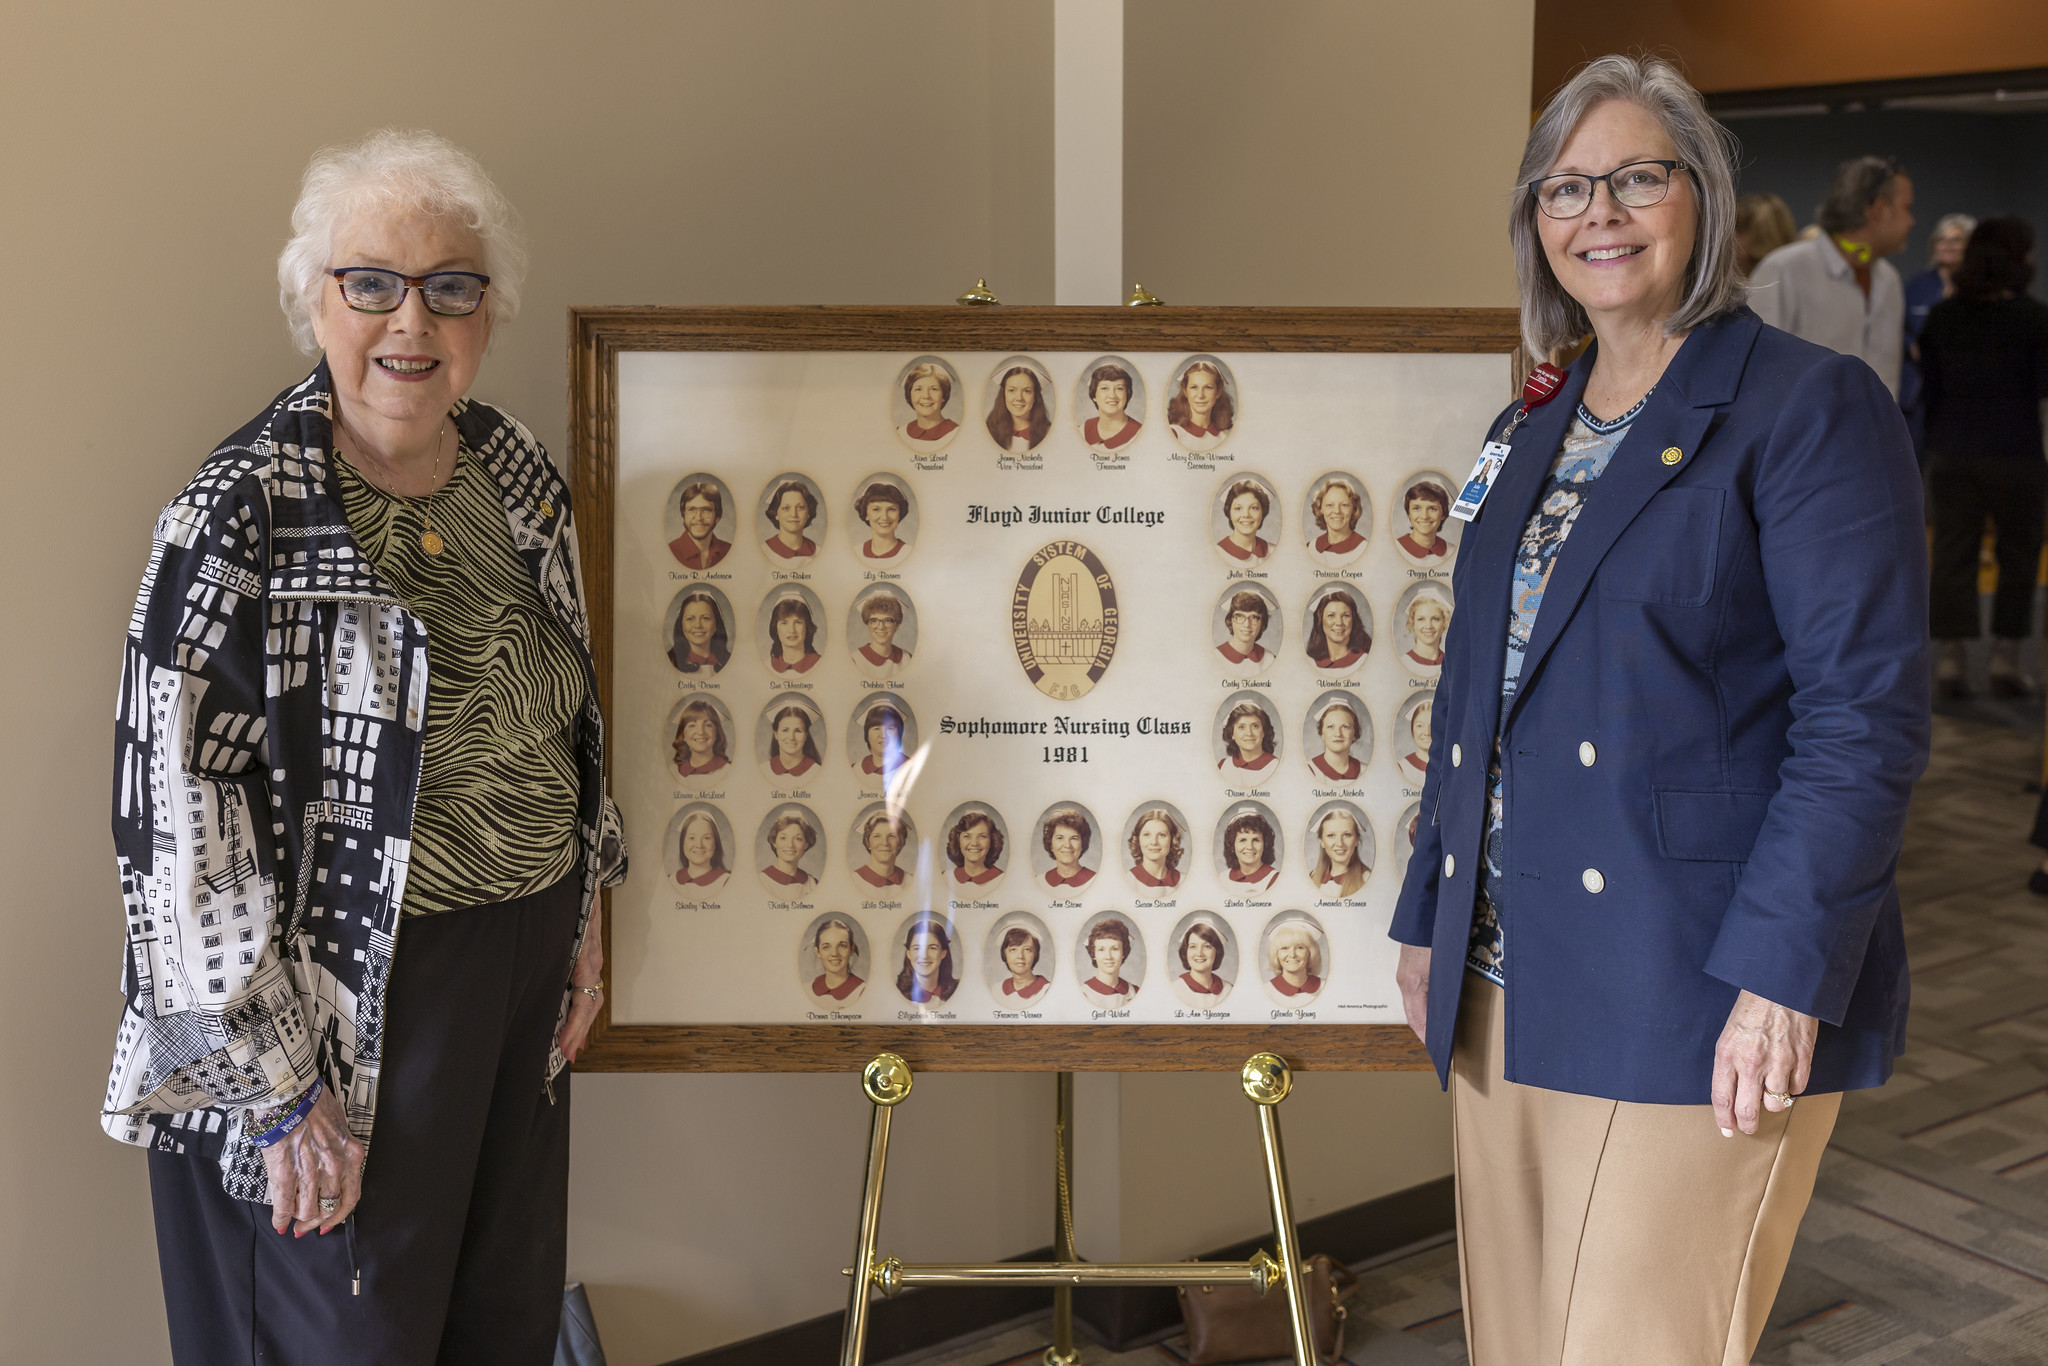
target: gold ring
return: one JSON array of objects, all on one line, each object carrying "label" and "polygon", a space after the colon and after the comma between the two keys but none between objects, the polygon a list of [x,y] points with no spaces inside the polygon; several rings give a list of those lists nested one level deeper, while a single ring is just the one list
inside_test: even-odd
[{"label": "gold ring", "polygon": [[1766,1099],[1776,1100],[1783,1109],[1790,1109],[1794,1103],[1794,1097],[1786,1093],[1771,1092],[1767,1090],[1762,1093]]}]

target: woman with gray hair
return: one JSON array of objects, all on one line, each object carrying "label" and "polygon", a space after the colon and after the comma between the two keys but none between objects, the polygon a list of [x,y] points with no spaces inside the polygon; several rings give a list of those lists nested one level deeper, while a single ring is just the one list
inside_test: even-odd
[{"label": "woman with gray hair", "polygon": [[1908,981],[1894,868],[1908,799],[1927,748],[1926,556],[1915,467],[1899,413],[1870,367],[1767,327],[1745,306],[1735,258],[1731,141],[1669,64],[1609,55],[1580,69],[1531,128],[1510,212],[1527,347],[1540,357],[1593,337],[1567,375],[1545,366],[1483,436],[1493,442],[1459,501],[1480,504],[1458,554],[1458,626],[1445,643],[1417,839],[1392,922],[1404,1008],[1452,1094],[1466,1329],[1473,1363],[1746,1363],[1764,1325],[1845,1090],[1882,1084],[1902,1043]]},{"label": "woman with gray hair", "polygon": [[432,133],[386,131],[312,158],[279,265],[281,300],[296,342],[319,363],[220,446],[161,514],[127,638],[117,720],[114,831],[130,930],[124,1011],[102,1124],[114,1137],[146,1147],[174,1359],[180,1363],[546,1362],[552,1359],[566,1262],[567,1076],[603,1001],[597,891],[625,875],[618,817],[603,788],[604,751],[566,483],[519,421],[467,397],[493,332],[516,316],[524,259],[510,207],[475,159]]}]

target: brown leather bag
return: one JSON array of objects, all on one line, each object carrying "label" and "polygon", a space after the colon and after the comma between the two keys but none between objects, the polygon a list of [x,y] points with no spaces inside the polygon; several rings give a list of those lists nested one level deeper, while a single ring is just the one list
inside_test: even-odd
[{"label": "brown leather bag", "polygon": [[[1186,1359],[1195,1366],[1292,1356],[1293,1349],[1285,1288],[1276,1284],[1262,1295],[1249,1287],[1180,1286],[1178,1292],[1187,1334]],[[1346,1311],[1341,1299],[1356,1283],[1357,1277],[1322,1253],[1308,1258],[1300,1269],[1315,1346],[1322,1362],[1335,1363],[1342,1354]]]}]

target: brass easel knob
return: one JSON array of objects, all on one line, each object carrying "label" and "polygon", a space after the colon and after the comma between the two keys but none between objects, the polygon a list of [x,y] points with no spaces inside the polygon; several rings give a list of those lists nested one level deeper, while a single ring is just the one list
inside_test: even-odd
[{"label": "brass easel knob", "polygon": [[1282,1058],[1272,1053],[1262,1052],[1252,1056],[1243,1066],[1241,1080],[1245,1094],[1256,1104],[1270,1107],[1284,1101],[1291,1092],[1291,1070]]},{"label": "brass easel knob", "polygon": [[875,1262],[870,1274],[871,1282],[885,1298],[892,1298],[904,1288],[902,1280],[903,1266],[899,1258],[892,1255]]},{"label": "brass easel knob", "polygon": [[982,306],[999,304],[999,298],[988,289],[985,278],[978,278],[974,286],[956,298],[956,303],[961,305]]},{"label": "brass easel knob", "polygon": [[898,1055],[884,1052],[878,1055],[867,1064],[862,1073],[862,1089],[871,1101],[878,1106],[893,1107],[908,1097],[913,1085],[913,1075],[907,1062]]},{"label": "brass easel knob", "polygon": [[1263,1283],[1256,1288],[1261,1295],[1268,1289],[1280,1281],[1282,1273],[1279,1263],[1262,1250],[1254,1251],[1248,1263],[1258,1269],[1259,1274],[1263,1277]]},{"label": "brass easel knob", "polygon": [[1127,307],[1163,306],[1164,301],[1146,288],[1140,283],[1136,283],[1125,302]]}]

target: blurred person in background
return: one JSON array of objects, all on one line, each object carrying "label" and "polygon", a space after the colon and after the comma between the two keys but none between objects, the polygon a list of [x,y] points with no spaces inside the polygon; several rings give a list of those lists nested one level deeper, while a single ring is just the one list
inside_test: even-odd
[{"label": "blurred person in background", "polygon": [[1913,184],[1896,160],[1866,155],[1840,164],[1817,216],[1821,231],[1811,239],[1783,246],[1759,262],[1750,278],[1749,303],[1764,322],[1832,350],[1865,359],[1895,397],[1900,393],[1905,300],[1899,274],[1884,258],[1902,251],[1912,224]]},{"label": "blurred person in background", "polygon": [[[1998,696],[2028,696],[2034,685],[2019,669],[2019,643],[2029,636],[2048,480],[2040,406],[2048,396],[2048,307],[2026,293],[2035,273],[2033,229],[2017,217],[1993,216],[1975,225],[1953,279],[1953,295],[1932,306],[1920,335],[1920,365],[1925,412],[1929,494],[1934,532],[1931,564],[1930,627],[1937,644],[1936,680],[1940,696],[1965,697],[1965,642],[1980,635],[1977,571],[1985,520],[1994,522],[1998,583],[1992,611],[1991,687]],[[2035,842],[2043,842],[2043,827],[2037,823]]]},{"label": "blurred person in background", "polygon": [[1961,263],[1965,246],[1977,220],[1969,214],[1951,213],[1938,220],[1929,238],[1929,267],[1904,282],[1905,314],[1905,354],[1902,367],[1901,401],[1915,445],[1916,455],[1924,468],[1926,462],[1925,416],[1918,365],[1918,337],[1933,306],[1954,293],[1953,275]]},{"label": "blurred person in background", "polygon": [[1792,213],[1784,200],[1775,194],[1755,193],[1742,196],[1736,203],[1735,221],[1736,265],[1741,274],[1748,277],[1764,257],[1795,240],[1797,229]]}]

